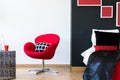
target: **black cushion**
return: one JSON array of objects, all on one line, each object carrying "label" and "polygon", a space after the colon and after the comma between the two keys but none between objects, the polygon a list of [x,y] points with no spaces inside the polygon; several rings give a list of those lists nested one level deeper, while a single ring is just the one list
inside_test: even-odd
[{"label": "black cushion", "polygon": [[35,50],[37,52],[41,52],[45,50],[49,45],[48,43],[42,42],[38,42],[40,43],[36,43]]},{"label": "black cushion", "polygon": [[115,45],[116,46],[117,45],[118,47],[119,43],[119,39],[120,33],[116,33],[104,32],[95,31],[96,39],[96,45],[111,45],[109,46]]}]

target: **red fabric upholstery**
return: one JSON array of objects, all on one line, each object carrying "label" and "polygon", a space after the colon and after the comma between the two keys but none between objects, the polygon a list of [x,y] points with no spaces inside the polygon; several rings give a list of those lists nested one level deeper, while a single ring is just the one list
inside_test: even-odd
[{"label": "red fabric upholstery", "polygon": [[112,80],[120,80],[120,62],[119,60],[116,64],[115,68],[114,69],[113,75],[112,76]]},{"label": "red fabric upholstery", "polygon": [[[60,38],[58,35],[54,34],[45,34],[41,35],[35,38],[35,43],[29,42],[27,42],[24,46],[24,51],[29,57],[39,59],[51,59],[54,55],[59,42]],[[35,49],[35,44],[39,42],[43,42],[50,43],[50,47],[49,45],[43,52],[36,52]]]},{"label": "red fabric upholstery", "polygon": [[99,50],[117,50],[118,48],[118,46],[100,46],[96,45],[94,46],[96,51]]}]

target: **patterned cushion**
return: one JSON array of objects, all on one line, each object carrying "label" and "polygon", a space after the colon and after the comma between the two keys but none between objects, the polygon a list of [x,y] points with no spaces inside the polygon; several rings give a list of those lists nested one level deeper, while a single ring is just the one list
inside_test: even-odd
[{"label": "patterned cushion", "polygon": [[43,42],[38,42],[40,43],[36,43],[35,50],[37,52],[41,52],[45,50],[50,44]]}]

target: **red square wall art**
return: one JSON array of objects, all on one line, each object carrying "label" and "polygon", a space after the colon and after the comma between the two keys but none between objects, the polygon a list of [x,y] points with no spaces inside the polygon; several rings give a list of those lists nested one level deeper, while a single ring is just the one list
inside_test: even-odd
[{"label": "red square wall art", "polygon": [[116,26],[119,26],[120,28],[120,2],[117,2],[116,5]]},{"label": "red square wall art", "polygon": [[77,6],[101,6],[102,4],[102,0],[77,0]]},{"label": "red square wall art", "polygon": [[113,18],[113,6],[101,6],[101,18]]}]

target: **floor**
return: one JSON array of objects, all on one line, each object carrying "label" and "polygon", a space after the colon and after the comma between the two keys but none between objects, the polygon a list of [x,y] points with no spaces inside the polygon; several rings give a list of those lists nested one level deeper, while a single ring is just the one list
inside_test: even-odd
[{"label": "floor", "polygon": [[[16,79],[12,79],[15,80],[84,80],[82,79],[83,73],[84,70],[78,71],[72,71],[71,73],[70,68],[69,66],[60,67],[62,66],[59,67],[59,66],[52,67],[54,66],[50,67],[50,69],[55,70],[56,70],[60,73],[53,73],[49,72],[43,73],[36,75],[35,72],[28,71],[32,69],[34,68],[33,67],[18,67],[16,69]],[[35,68],[34,69],[38,69],[38,67],[34,67]]]}]

